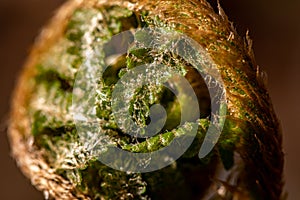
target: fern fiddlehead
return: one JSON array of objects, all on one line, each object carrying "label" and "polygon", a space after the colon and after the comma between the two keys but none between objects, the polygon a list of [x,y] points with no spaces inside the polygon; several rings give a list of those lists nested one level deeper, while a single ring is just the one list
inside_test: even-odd
[{"label": "fern fiddlehead", "polygon": [[[68,2],[61,8],[48,27],[43,31],[30,56],[18,84],[14,95],[11,122],[9,131],[14,155],[23,171],[37,188],[44,191],[45,195],[59,199],[252,199],[279,199],[281,194],[283,158],[281,147],[281,135],[279,125],[275,115],[259,69],[256,65],[252,51],[252,45],[249,39],[244,40],[237,34],[221,8],[217,15],[206,1],[188,1],[166,0],[157,2],[149,1],[119,1],[84,0]],[[160,170],[146,173],[126,172],[110,168],[98,160],[94,152],[105,154],[106,149],[93,148],[93,151],[87,151],[91,144],[96,144],[104,134],[111,138],[107,143],[129,152],[138,153],[153,152],[170,145],[173,140],[188,134],[186,127],[176,129],[180,122],[182,112],[178,98],[165,87],[145,85],[134,91],[129,102],[129,113],[134,122],[142,127],[148,126],[151,106],[158,103],[163,105],[168,116],[162,129],[156,136],[142,139],[126,135],[116,122],[112,110],[112,98],[117,82],[139,66],[153,62],[167,66],[186,78],[192,87],[199,102],[200,116],[195,116],[193,124],[197,123],[197,134],[191,145],[181,157],[170,165]],[[215,103],[209,92],[211,88],[206,82],[215,74],[209,71],[207,75],[199,75],[192,65],[193,60],[183,59],[173,52],[150,48],[146,45],[147,41],[156,48],[155,36],[132,31],[144,27],[153,29],[160,28],[164,31],[184,34],[200,45],[207,53],[214,63],[222,79],[226,96],[226,108],[226,115],[221,134],[212,151],[201,160],[197,156],[211,123],[213,107]],[[99,121],[96,127],[101,127],[101,131],[93,129],[89,131],[83,130],[86,142],[81,141],[80,129],[85,126],[78,127],[72,115],[74,103],[74,88],[89,88],[80,73],[81,67],[87,63],[86,58],[95,52],[97,58],[91,63],[96,66],[108,65],[102,77],[96,83],[101,89],[89,103]],[[136,38],[142,38],[143,44],[129,44],[125,54],[114,56],[121,52],[122,40],[117,43],[109,43],[113,36],[127,30]],[[195,112],[195,107],[186,107],[191,116]],[[189,95],[183,95],[181,99],[186,103]],[[172,44],[172,38],[169,33],[168,41]],[[100,134],[88,134],[96,131]]]}]

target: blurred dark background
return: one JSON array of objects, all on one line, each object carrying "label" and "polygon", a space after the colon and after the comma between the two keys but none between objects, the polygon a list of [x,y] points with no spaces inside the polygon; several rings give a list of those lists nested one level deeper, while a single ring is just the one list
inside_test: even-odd
[{"label": "blurred dark background", "polygon": [[[276,111],[281,121],[284,134],[284,150],[286,155],[285,170],[286,189],[289,194],[289,200],[293,200],[300,199],[300,135],[297,131],[297,126],[300,119],[300,88],[300,11],[300,1],[294,0],[288,0],[284,1],[276,0],[220,0],[222,6],[229,17],[233,22],[239,33],[244,35],[249,28],[251,37],[254,41],[254,49],[257,62],[268,74],[268,86],[273,102]],[[49,19],[57,8],[65,1],[63,0],[0,0],[0,60],[1,64],[0,81],[1,94],[0,103],[0,117],[1,121],[0,130],[0,199],[19,200],[19,199],[30,200],[43,200],[42,194],[34,189],[17,168],[10,156],[10,152],[6,134],[5,126],[8,116],[10,98],[16,79],[25,60],[30,48],[41,28]],[[215,6],[216,0],[210,0]]]}]

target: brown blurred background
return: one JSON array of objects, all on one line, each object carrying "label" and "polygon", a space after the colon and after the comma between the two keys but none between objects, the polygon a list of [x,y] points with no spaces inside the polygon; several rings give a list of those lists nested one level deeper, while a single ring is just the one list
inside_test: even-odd
[{"label": "brown blurred background", "polygon": [[[250,29],[250,34],[254,42],[254,49],[257,62],[268,74],[268,86],[273,102],[276,111],[281,121],[284,134],[284,150],[286,154],[285,171],[286,189],[289,194],[289,200],[295,200],[300,199],[300,135],[297,131],[300,118],[300,33],[300,1],[294,0],[288,0],[284,1],[276,0],[220,0],[221,4],[228,15],[230,19],[241,34],[245,33],[246,29]],[[0,82],[1,93],[0,104],[0,117],[1,121],[0,130],[0,199],[7,200],[42,200],[43,196],[31,186],[29,181],[25,179],[21,173],[17,168],[9,153],[9,147],[6,134],[5,125],[8,115],[10,97],[18,74],[33,42],[42,27],[53,14],[54,10],[65,1],[63,0],[0,0],[0,58],[1,63]],[[215,5],[217,0],[209,0]]]}]

